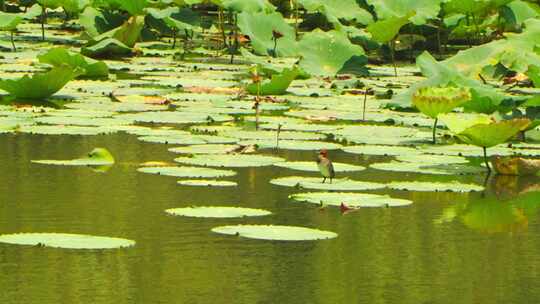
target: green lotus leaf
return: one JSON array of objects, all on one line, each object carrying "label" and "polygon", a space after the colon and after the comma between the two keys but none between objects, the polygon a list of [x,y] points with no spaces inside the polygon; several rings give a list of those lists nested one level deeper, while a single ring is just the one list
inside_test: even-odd
[{"label": "green lotus leaf", "polygon": [[367,27],[367,31],[372,35],[373,40],[380,43],[386,43],[392,41],[398,34],[400,29],[405,25],[409,23],[409,16],[404,16],[402,17],[390,17],[386,19],[381,20],[371,24]]},{"label": "green lotus leaf", "polygon": [[313,141],[291,140],[280,140],[278,146],[276,139],[271,140],[254,140],[240,141],[239,144],[244,145],[255,145],[261,149],[275,149],[277,148],[285,150],[306,150],[304,151],[325,149],[330,150],[337,150],[343,147],[339,144],[331,143],[319,141]]},{"label": "green lotus leaf", "polygon": [[297,68],[295,67],[292,69],[285,69],[279,74],[273,74],[270,80],[266,80],[259,84],[255,83],[249,84],[246,88],[249,93],[253,95],[281,95],[285,94],[292,81],[295,80],[299,73]]},{"label": "green lotus leaf", "polygon": [[410,155],[408,154],[415,155],[421,153],[417,148],[409,147],[394,146],[378,145],[360,145],[356,146],[347,146],[342,148],[342,150],[348,153],[364,155],[376,155],[387,156]]},{"label": "green lotus leaf", "polygon": [[286,241],[308,241],[328,239],[336,238],[338,235],[333,232],[325,231],[302,227],[270,225],[238,225],[234,226],[222,226],[213,228],[212,231],[217,233],[229,235],[237,235],[246,238],[263,240]]},{"label": "green lotus leaf", "polygon": [[69,160],[32,160],[32,163],[52,165],[77,166],[109,166],[114,164],[115,162],[114,158],[110,152],[106,149],[102,148],[95,148],[90,152],[86,155],[81,158],[77,159]]},{"label": "green lotus leaf", "polygon": [[192,157],[183,157],[175,158],[175,161],[180,163],[192,165],[218,167],[256,167],[269,166],[285,160],[279,157],[260,155],[233,154],[219,155],[201,155],[197,154]]},{"label": "green lotus leaf", "polygon": [[[231,137],[236,138],[242,140],[276,140],[277,136],[277,132],[273,131],[254,131],[232,130],[226,130],[218,133],[218,135]],[[325,135],[305,132],[284,131],[279,134],[280,140],[319,140],[327,138]]]},{"label": "green lotus leaf", "polygon": [[373,20],[372,15],[367,11],[361,8],[356,1],[352,0],[298,0],[298,3],[310,13],[315,13],[317,12],[325,15],[329,22],[335,24],[340,24],[340,19],[348,21],[355,21],[362,24],[370,24]]},{"label": "green lotus leaf", "polygon": [[393,198],[387,195],[383,195],[359,193],[337,192],[312,192],[308,193],[302,193],[290,195],[289,198],[299,202],[303,202],[321,205],[340,206],[342,203],[347,206],[352,207],[396,207],[407,206],[413,203],[412,201],[404,199],[399,199]]},{"label": "green lotus leaf", "polygon": [[397,155],[396,160],[404,162],[417,163],[424,165],[437,164],[465,164],[470,162],[466,158],[459,156],[436,155],[420,154],[411,154],[407,155]]},{"label": "green lotus leaf", "polygon": [[527,128],[531,121],[527,119],[514,119],[512,120],[508,120],[487,124],[478,124],[468,128],[456,135],[460,138],[460,139],[467,143],[482,147],[488,148],[505,142],[514,136],[519,132]]},{"label": "green lotus leaf", "polygon": [[416,25],[426,24],[427,20],[437,18],[438,15],[441,8],[441,2],[446,2],[443,0],[367,0],[367,3],[373,6],[379,19],[388,19],[394,17],[401,17],[409,15],[408,18]]},{"label": "green lotus leaf", "polygon": [[148,112],[143,112],[131,114],[125,114],[116,116],[121,119],[134,120],[139,122],[156,123],[185,124],[207,123],[212,122],[219,122],[232,121],[233,117],[227,115],[217,114],[212,114],[181,112],[173,112],[153,111]]},{"label": "green lotus leaf", "polygon": [[447,113],[460,106],[471,99],[470,91],[466,88],[446,87],[442,88],[438,87],[426,87],[424,88],[420,88],[413,96],[413,105],[424,114],[434,119],[436,119],[439,114]]},{"label": "green lotus leaf", "polygon": [[452,133],[458,134],[471,127],[478,124],[491,124],[492,120],[491,116],[483,114],[476,114],[450,113],[448,114],[440,115],[439,118],[447,127]]},{"label": "green lotus leaf", "polygon": [[104,77],[108,76],[109,72],[108,66],[102,61],[97,61],[93,59],[85,57],[79,54],[71,52],[64,48],[53,48],[46,53],[38,56],[38,60],[42,63],[46,63],[56,67],[67,65],[73,68],[81,68],[85,70],[84,76],[89,77]]},{"label": "green lotus leaf", "polygon": [[147,173],[167,176],[171,176],[185,178],[212,178],[227,177],[236,175],[236,172],[229,170],[221,170],[208,168],[194,167],[147,167],[139,168],[138,171],[143,173]]},{"label": "green lotus leaf", "polygon": [[206,135],[173,135],[169,136],[144,136],[138,137],[138,140],[146,142],[157,143],[169,144],[182,145],[191,145],[214,144],[231,144],[236,143],[235,139],[227,137],[216,136]]},{"label": "green lotus leaf", "polygon": [[481,167],[462,164],[446,164],[409,162],[392,161],[385,163],[375,163],[370,165],[369,167],[374,169],[387,171],[400,172],[409,172],[422,174],[445,175],[470,175],[482,173],[484,171]]},{"label": "green lotus leaf", "polygon": [[19,79],[14,80],[8,79],[0,80],[0,89],[8,92],[12,96],[19,99],[44,99],[51,96],[63,88],[68,82],[81,74],[83,70],[73,68],[66,66],[59,66],[61,67],[56,67],[49,71],[44,73],[37,73],[30,77],[26,75]]},{"label": "green lotus leaf", "polygon": [[79,17],[79,23],[84,29],[86,34],[87,34],[91,37],[95,37],[101,34],[118,27],[127,19],[121,15],[106,13],[92,7],[86,7]]},{"label": "green lotus leaf", "polygon": [[43,116],[35,119],[35,121],[42,124],[63,125],[89,126],[106,127],[122,125],[129,125],[133,123],[133,121],[123,119],[111,118],[104,118],[100,117],[96,118],[81,117],[65,116]]},{"label": "green lotus leaf", "polygon": [[266,210],[258,209],[235,207],[226,207],[204,206],[199,207],[191,207],[168,209],[164,211],[170,215],[180,216],[202,218],[238,218],[249,217],[264,216],[269,215],[272,213]]},{"label": "green lotus leaf", "polygon": [[[276,12],[270,13],[254,13],[244,12],[238,15],[238,26],[242,33],[249,36],[251,40],[251,44],[255,52],[260,55],[266,55],[273,54],[275,46],[275,55],[280,56],[296,56],[298,47],[296,41],[294,28],[287,23],[280,13]],[[281,33],[283,36],[276,41],[273,37],[273,31]]]},{"label": "green lotus leaf", "polygon": [[127,56],[132,54],[132,49],[128,46],[121,42],[116,39],[111,38],[107,38],[100,41],[92,45],[83,47],[81,50],[81,54],[89,57],[96,58],[101,58],[121,56]]},{"label": "green lotus leaf", "polygon": [[273,12],[276,8],[267,0],[211,0],[214,2],[223,7],[224,9],[240,13],[244,12],[247,13],[270,12]]},{"label": "green lotus leaf", "polygon": [[239,145],[227,144],[202,144],[200,145],[194,145],[182,147],[170,148],[169,151],[174,153],[183,154],[226,154],[232,152],[236,150],[241,147]]},{"label": "green lotus leaf", "polygon": [[128,47],[133,47],[140,37],[143,28],[145,23],[144,21],[144,17],[140,16],[133,16],[127,20],[120,26],[97,36],[93,37],[93,41],[98,42],[104,40],[113,39]]},{"label": "green lotus leaf", "polygon": [[12,31],[16,30],[18,25],[24,20],[24,16],[19,14],[6,13],[1,11],[0,12],[0,31]]},{"label": "green lotus leaf", "polygon": [[481,186],[472,184],[465,184],[457,182],[437,183],[439,182],[391,182],[387,184],[388,188],[399,190],[416,191],[439,192],[466,192],[483,191],[485,187]]},{"label": "green lotus leaf", "polygon": [[55,248],[74,249],[111,249],[135,246],[135,241],[126,239],[78,234],[54,233],[18,233],[16,234],[8,234],[0,235],[0,243],[14,244],[19,245],[42,246]]},{"label": "green lotus leaf", "polygon": [[[482,151],[473,145],[457,144],[449,145],[425,146],[420,149],[423,153],[443,155],[459,156],[472,157],[483,156]],[[505,146],[497,146],[490,149],[494,154],[501,155],[510,155],[514,154],[513,150]]]},{"label": "green lotus leaf", "polygon": [[[319,169],[315,161],[287,161],[285,162],[281,162],[274,164],[274,166],[295,170],[313,172],[319,172]],[[333,164],[335,172],[353,172],[365,170],[365,167],[361,166],[335,162]]]},{"label": "green lotus leaf", "polygon": [[190,186],[194,186],[213,187],[234,187],[238,185],[236,182],[227,181],[207,180],[181,180],[177,182],[179,185]]},{"label": "green lotus leaf", "polygon": [[299,43],[299,47],[302,51],[302,58],[299,64],[301,69],[312,75],[321,76],[328,76],[332,77],[340,73],[344,70],[348,68],[348,64],[353,64],[357,66],[360,71],[354,74],[365,74],[366,70],[362,68],[367,61],[364,50],[360,46],[352,44],[346,36],[340,32],[334,31],[324,32],[320,30],[315,30],[304,35],[302,39]]},{"label": "green lotus leaf", "polygon": [[68,126],[60,125],[50,125],[52,126],[44,125],[30,125],[28,126],[21,126],[16,130],[19,132],[32,134],[53,135],[94,135],[111,134],[117,132],[111,128],[97,127]]},{"label": "green lotus leaf", "polygon": [[311,177],[306,177],[293,176],[289,177],[282,177],[273,179],[269,182],[275,185],[289,187],[294,187],[302,189],[324,190],[329,191],[355,191],[374,190],[387,187],[383,184],[371,182],[359,181],[352,180],[345,178],[337,179],[333,179],[331,183],[323,183],[321,178]]}]

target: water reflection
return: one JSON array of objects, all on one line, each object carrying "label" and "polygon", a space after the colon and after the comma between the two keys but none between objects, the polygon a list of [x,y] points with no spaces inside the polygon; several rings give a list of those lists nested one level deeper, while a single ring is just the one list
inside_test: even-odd
[{"label": "water reflection", "polygon": [[436,220],[437,225],[458,220],[467,227],[474,230],[486,233],[511,232],[522,232],[527,230],[530,216],[534,216],[540,207],[540,178],[535,177],[503,176],[499,175],[493,177],[488,184],[486,191],[481,194],[479,198],[472,198],[466,201],[455,204],[443,210],[443,214]]}]

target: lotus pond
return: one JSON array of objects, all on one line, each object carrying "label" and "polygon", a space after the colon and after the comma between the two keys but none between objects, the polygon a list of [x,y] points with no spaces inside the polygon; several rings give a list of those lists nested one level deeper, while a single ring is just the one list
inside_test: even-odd
[{"label": "lotus pond", "polygon": [[[36,1],[0,1],[0,270],[0,303],[500,303],[540,303],[540,129],[540,89],[540,7],[531,1],[455,1],[397,1],[389,0],[343,1],[256,1],[226,0],[198,1],[40,0]],[[324,184],[316,162],[319,150],[327,150],[337,176]]]}]

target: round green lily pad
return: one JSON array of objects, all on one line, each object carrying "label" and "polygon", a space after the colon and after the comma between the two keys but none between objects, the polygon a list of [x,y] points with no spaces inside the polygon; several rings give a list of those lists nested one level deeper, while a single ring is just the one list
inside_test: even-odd
[{"label": "round green lily pad", "polygon": [[412,204],[413,202],[409,200],[393,198],[387,195],[383,195],[359,193],[337,192],[312,192],[308,193],[291,194],[289,198],[299,202],[303,202],[322,205],[340,206],[342,203],[350,207],[397,207],[406,206]]},{"label": "round green lily pad", "polygon": [[265,240],[292,241],[306,241],[328,239],[336,238],[338,235],[333,232],[326,231],[303,227],[272,225],[234,225],[230,226],[222,226],[213,228],[212,231],[217,233],[231,235],[235,235],[247,238]]},{"label": "round green lily pad", "polygon": [[[273,165],[275,166],[295,170],[313,172],[319,172],[318,164],[314,161],[288,161],[286,162],[280,162]],[[353,165],[344,163],[338,163],[334,162],[333,164],[335,172],[352,172],[365,170],[365,167],[357,165]]]},{"label": "round green lily pad", "polygon": [[[276,140],[277,136],[277,131],[265,131],[261,130],[257,131],[241,131],[237,130],[235,131],[230,131],[218,132],[218,135],[232,137],[242,140]],[[319,140],[327,138],[322,134],[318,134],[311,132],[282,131],[279,136],[280,140]]]},{"label": "round green lily pad", "polygon": [[126,239],[78,234],[52,233],[19,233],[17,234],[10,234],[0,235],[0,243],[4,243],[20,245],[43,246],[56,248],[75,249],[112,249],[117,248],[130,247],[135,245],[135,241]]},{"label": "round green lily pad", "polygon": [[204,144],[200,145],[193,145],[182,147],[169,148],[169,151],[174,153],[183,154],[226,154],[231,152],[241,147],[239,145],[225,144]]},{"label": "round green lily pad", "polygon": [[256,167],[269,166],[285,160],[279,157],[260,155],[233,154],[217,155],[209,155],[195,155],[192,157],[180,157],[175,159],[176,162],[192,165],[218,167]]},{"label": "round green lily pad", "polygon": [[387,184],[388,188],[399,190],[417,191],[438,192],[467,192],[480,191],[484,190],[484,187],[478,185],[470,184],[465,184],[457,182],[449,182],[445,183],[433,182],[418,182],[391,182]]},{"label": "round green lily pad", "polygon": [[165,212],[172,215],[181,216],[203,218],[236,218],[247,217],[264,216],[269,215],[272,213],[266,210],[258,209],[235,207],[225,207],[205,206],[200,207],[193,207],[179,208],[169,209],[165,210]]},{"label": "round green lily pad", "polygon": [[342,145],[338,144],[319,141],[295,140],[279,140],[279,146],[276,138],[272,140],[253,140],[241,141],[240,144],[245,145],[256,145],[262,149],[272,148],[276,148],[287,150],[303,150],[307,151],[312,150],[318,150],[322,149],[331,150],[337,150],[342,148]]},{"label": "round green lily pad", "polygon": [[396,157],[397,161],[416,163],[423,165],[430,164],[464,164],[470,162],[466,158],[459,156],[439,155],[417,154],[412,155],[400,155]]},{"label": "round green lily pad", "polygon": [[82,158],[69,160],[33,160],[30,162],[34,163],[52,165],[77,166],[109,166],[114,164],[114,159],[110,152],[106,149],[102,148],[96,148]]},{"label": "round green lily pad", "polygon": [[30,126],[21,126],[17,131],[24,133],[36,134],[49,135],[94,135],[109,134],[117,132],[111,128],[103,127],[94,127],[72,126],[67,126],[59,125],[55,126],[49,125],[34,125]]},{"label": "round green lily pad", "polygon": [[380,145],[360,145],[356,146],[348,146],[341,149],[348,153],[364,155],[373,155],[390,156],[407,155],[411,154],[413,155],[421,153],[418,149],[411,147],[394,146]]},{"label": "round green lily pad", "polygon": [[180,166],[182,167],[147,167],[139,168],[138,171],[143,173],[147,173],[161,175],[178,177],[185,178],[213,178],[233,176],[236,175],[236,172],[229,170],[221,170],[208,168],[194,167]]},{"label": "round green lily pad", "polygon": [[424,174],[447,175],[465,175],[476,174],[486,171],[480,167],[463,164],[439,164],[402,162],[394,161],[385,163],[375,163],[370,165],[370,168],[387,171],[402,172],[410,172]]},{"label": "round green lily pad", "polygon": [[385,184],[371,182],[357,181],[344,178],[340,179],[333,179],[331,184],[328,178],[324,184],[322,178],[292,176],[290,177],[284,177],[273,179],[269,182],[272,184],[281,186],[302,188],[307,189],[329,190],[340,191],[353,191],[372,190],[386,188]]},{"label": "round green lily pad", "polygon": [[176,183],[181,184],[179,185],[191,186],[220,187],[231,187],[239,185],[235,182],[229,181],[208,180],[181,180]]}]

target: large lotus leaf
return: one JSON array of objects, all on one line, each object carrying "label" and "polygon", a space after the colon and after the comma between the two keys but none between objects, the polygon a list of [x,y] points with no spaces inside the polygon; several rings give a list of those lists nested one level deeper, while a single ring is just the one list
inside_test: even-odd
[{"label": "large lotus leaf", "polygon": [[200,207],[190,207],[169,209],[165,210],[165,212],[172,215],[189,217],[206,218],[238,218],[270,215],[272,213],[266,210],[258,209],[235,207],[227,207],[205,206]]},{"label": "large lotus leaf", "polygon": [[276,8],[267,0],[211,0],[225,9],[239,13],[243,13],[244,12],[248,13],[269,12],[273,12]]},{"label": "large lotus leaf", "polygon": [[373,5],[378,18],[381,19],[386,19],[394,17],[403,17],[413,12],[414,14],[408,18],[416,25],[426,24],[427,20],[436,18],[440,10],[440,6],[441,2],[446,2],[443,0],[367,0],[367,4]]},{"label": "large lotus leaf", "polygon": [[126,45],[116,39],[108,38],[109,39],[104,39],[92,45],[81,48],[81,54],[89,57],[96,58],[102,58],[122,56],[132,55],[132,49]]},{"label": "large lotus leaf", "polygon": [[209,180],[205,180],[199,179],[197,180],[181,180],[177,182],[179,185],[188,186],[193,186],[212,187],[234,187],[238,185],[236,182],[227,181]]},{"label": "large lotus leaf", "polygon": [[468,128],[456,135],[460,138],[460,139],[467,143],[482,147],[488,148],[505,142],[521,131],[527,128],[531,121],[527,119],[514,119],[512,120],[508,120],[497,122],[493,122],[489,124],[478,124]]},{"label": "large lotus leaf", "polygon": [[107,39],[114,39],[129,47],[133,47],[139,39],[143,28],[145,23],[144,17],[140,16],[132,16],[127,20],[120,26],[93,38],[94,41],[98,42]]},{"label": "large lotus leaf", "polygon": [[235,226],[222,226],[213,228],[212,231],[218,233],[254,239],[281,241],[308,241],[337,238],[337,233],[332,232],[303,227],[268,225],[237,225]]},{"label": "large lotus leaf", "polygon": [[90,37],[94,37],[113,29],[123,24],[126,18],[120,15],[111,13],[104,12],[100,11],[95,8],[91,7],[87,7],[79,16],[79,24],[83,27],[85,31]]},{"label": "large lotus leaf", "polygon": [[[288,161],[286,162],[281,162],[274,164],[274,166],[295,170],[313,172],[320,172],[316,162],[314,161],[308,162],[310,161]],[[333,164],[335,172],[350,172],[361,171],[365,169],[365,167],[361,166],[335,162]]]},{"label": "large lotus leaf", "polygon": [[343,204],[350,207],[395,207],[406,206],[414,203],[410,200],[393,198],[387,195],[381,195],[360,193],[338,192],[312,192],[310,193],[302,193],[290,195],[289,197],[294,200],[300,202],[313,203],[311,204],[324,205],[339,206]]},{"label": "large lotus leaf", "polygon": [[285,160],[279,157],[260,155],[228,154],[226,155],[195,155],[192,157],[180,157],[175,159],[176,162],[192,165],[219,167],[254,167],[269,166],[279,162],[284,161]]},{"label": "large lotus leaf", "polygon": [[0,80],[0,89],[7,91],[12,96],[21,99],[44,99],[51,96],[63,88],[68,82],[81,74],[84,71],[79,69],[74,69],[68,66],[62,66],[54,68],[48,72],[35,74],[31,77],[26,75],[19,79],[15,80],[8,79]]},{"label": "large lotus leaf", "polygon": [[236,175],[236,172],[229,170],[221,170],[208,168],[194,167],[187,167],[147,167],[139,168],[138,171],[143,173],[147,173],[161,175],[178,177],[185,178],[212,178],[227,177]]},{"label": "large lotus leaf", "polygon": [[95,148],[90,152],[82,158],[70,160],[32,160],[32,163],[46,164],[51,165],[80,166],[104,166],[113,165],[115,161],[111,153],[107,150],[103,148]]},{"label": "large lotus leaf", "polygon": [[371,24],[367,27],[367,31],[372,34],[372,39],[380,43],[385,43],[389,42],[395,38],[403,26],[409,23],[409,16],[404,16],[402,17],[390,17],[386,19],[381,20]]},{"label": "large lotus leaf", "polygon": [[475,14],[484,13],[490,9],[494,9],[498,7],[507,4],[513,0],[498,0],[494,1],[488,0],[446,0],[444,4],[444,10],[446,14],[456,13],[469,14]]},{"label": "large lotus leaf", "polygon": [[56,67],[64,65],[70,66],[74,69],[78,67],[85,70],[84,76],[91,77],[104,77],[108,76],[109,70],[107,64],[102,61],[97,61],[93,59],[85,57],[79,54],[71,52],[64,48],[53,48],[46,53],[38,56],[38,60],[42,63],[46,63]]},{"label": "large lotus leaf", "polygon": [[481,167],[458,163],[458,164],[423,163],[415,162],[410,162],[393,161],[385,163],[375,163],[370,165],[370,168],[387,171],[398,172],[409,172],[421,174],[446,175],[471,175],[485,172],[485,170]]},{"label": "large lotus leaf", "polygon": [[312,75],[323,76],[334,76],[340,73],[344,68],[348,68],[348,64],[352,62],[356,63],[356,68],[362,70],[363,66],[367,61],[365,57],[365,53],[361,46],[352,44],[347,37],[343,33],[336,31],[330,31],[326,32],[319,30],[315,30],[304,35],[302,39],[299,43],[299,48],[301,51],[302,58],[299,65],[303,70]]},{"label": "large lotus leaf", "polygon": [[323,183],[322,178],[310,177],[290,176],[292,177],[283,177],[272,179],[269,183],[276,185],[288,187],[295,187],[301,189],[326,190],[327,191],[359,191],[381,189],[386,187],[384,184],[371,182],[359,181],[352,180],[345,178],[337,179],[333,179],[331,183]]},{"label": "large lotus leaf", "polygon": [[414,106],[424,114],[435,119],[440,114],[447,113],[459,106],[470,100],[471,96],[469,90],[465,88],[444,87],[446,88],[431,87],[419,88],[421,89],[414,93],[412,100]]},{"label": "large lotus leaf", "polygon": [[126,239],[78,234],[52,233],[18,233],[16,234],[8,234],[0,235],[0,243],[14,244],[19,245],[43,246],[55,248],[74,249],[112,249],[117,248],[130,247],[135,245],[135,241]]},{"label": "large lotus leaf", "polygon": [[230,144],[202,144],[200,145],[193,145],[182,147],[170,148],[169,151],[174,153],[183,154],[225,154],[233,152],[239,148],[242,148],[238,145]]},{"label": "large lotus leaf", "polygon": [[467,192],[480,191],[484,190],[484,187],[478,185],[470,184],[465,184],[457,182],[449,182],[445,183],[441,182],[440,183],[436,182],[391,182],[386,185],[390,188],[398,190],[417,191],[440,192]]},{"label": "large lotus leaf", "polygon": [[150,3],[146,0],[105,0],[103,1],[108,2],[109,5],[114,7],[118,7],[123,10],[128,12],[130,15],[134,16],[138,15],[140,16],[145,15],[145,9],[149,4]]},{"label": "large lotus leaf", "polygon": [[77,15],[81,12],[87,7],[91,5],[90,0],[63,0],[62,6],[65,11],[69,14],[73,15]]},{"label": "large lotus leaf", "polygon": [[348,153],[358,154],[363,155],[375,155],[388,156],[407,155],[411,154],[414,155],[420,153],[417,148],[409,147],[394,146],[376,145],[360,145],[358,146],[351,146],[343,147],[342,150]]},{"label": "large lotus leaf", "polygon": [[492,122],[491,116],[483,114],[476,114],[450,113],[448,114],[440,115],[439,118],[447,127],[452,133],[458,134],[468,128],[478,124],[488,124]]},{"label": "large lotus leaf", "polygon": [[62,6],[64,1],[65,0],[37,0],[38,3],[42,6],[46,8],[52,9],[56,9]]},{"label": "large lotus leaf", "polygon": [[296,67],[292,69],[284,69],[281,73],[272,75],[270,80],[264,80],[261,84],[253,83],[249,84],[246,88],[249,93],[255,95],[281,95],[285,94],[292,81],[295,80],[299,73],[298,69]]},{"label": "large lotus leaf", "polygon": [[239,144],[244,145],[255,145],[261,149],[273,149],[296,150],[319,150],[323,149],[332,150],[336,150],[342,148],[342,145],[338,144],[319,141],[297,140],[281,140],[280,138],[279,145],[276,139],[271,140],[267,139],[265,140],[254,140],[240,141]]},{"label": "large lotus leaf", "polygon": [[355,0],[298,0],[296,1],[310,13],[318,12],[326,16],[329,22],[337,25],[341,19],[348,21],[355,21],[362,24],[370,24],[373,20],[372,14],[360,7]]},{"label": "large lotus leaf", "polygon": [[16,30],[17,26],[24,20],[23,16],[18,14],[13,14],[7,13],[0,11],[0,31],[12,31]]},{"label": "large lotus leaf", "polygon": [[514,0],[506,5],[512,12],[516,24],[521,25],[525,21],[531,18],[537,18],[540,14],[540,7],[537,3],[532,3],[520,0]]},{"label": "large lotus leaf", "polygon": [[273,53],[275,42],[273,38],[273,31],[280,32],[283,36],[277,39],[276,50],[276,55],[281,56],[297,56],[297,41],[296,43],[294,28],[288,24],[286,22],[280,13],[276,12],[272,13],[251,13],[245,12],[238,15],[238,26],[243,34],[250,36],[251,44],[257,54],[266,55]]}]

